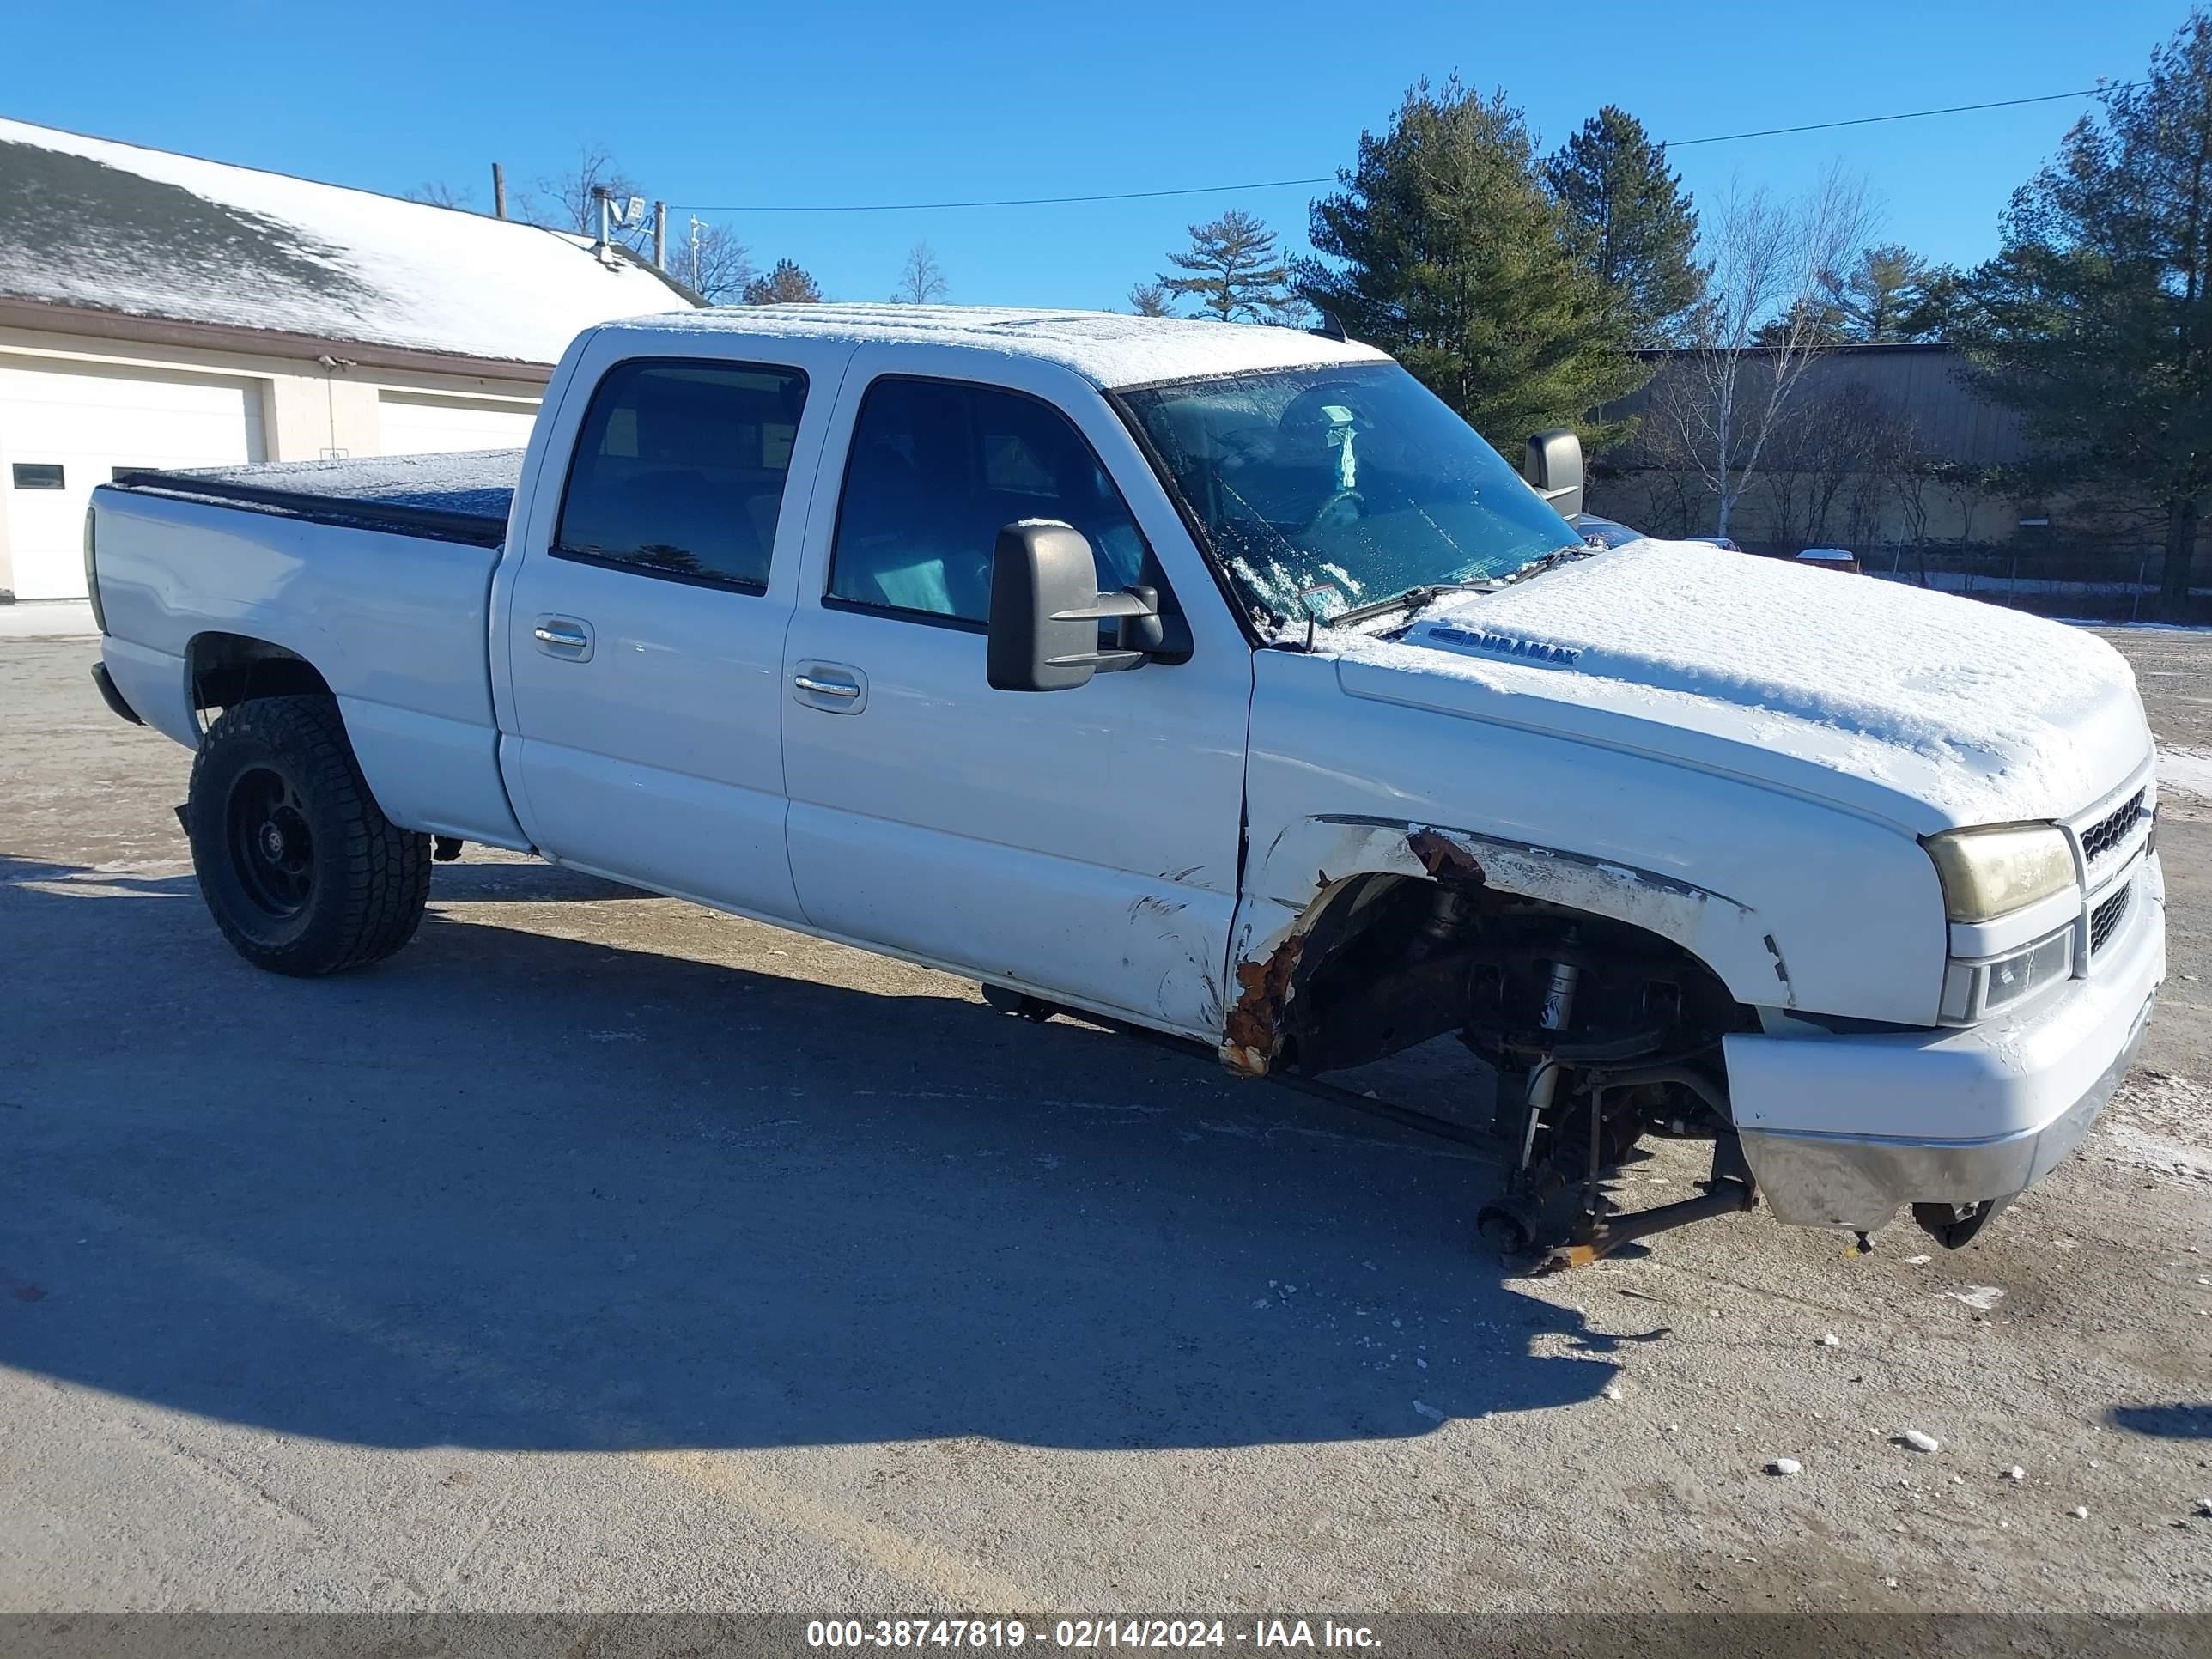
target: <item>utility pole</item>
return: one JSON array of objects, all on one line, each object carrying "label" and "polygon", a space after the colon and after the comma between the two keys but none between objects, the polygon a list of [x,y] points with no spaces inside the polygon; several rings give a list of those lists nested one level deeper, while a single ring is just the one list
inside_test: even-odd
[{"label": "utility pole", "polygon": [[665,201],[656,201],[654,204],[653,260],[655,270],[665,273],[665,264],[667,212]]},{"label": "utility pole", "polygon": [[501,163],[495,161],[491,164],[492,183],[495,216],[502,221],[507,218],[507,210],[503,169]]}]

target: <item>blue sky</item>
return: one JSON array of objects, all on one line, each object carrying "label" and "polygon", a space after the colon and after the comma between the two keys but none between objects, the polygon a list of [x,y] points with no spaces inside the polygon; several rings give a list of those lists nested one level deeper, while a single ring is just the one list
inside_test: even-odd
[{"label": "blue sky", "polygon": [[[1327,174],[1352,160],[1362,126],[1380,128],[1417,76],[1504,87],[1551,146],[1607,100],[1668,139],[2061,91],[2134,76],[2185,14],[2177,3],[1898,4],[1873,0],[1847,9],[1716,3],[1540,8],[1515,3],[1285,3],[1216,23],[1206,8],[1148,3],[983,5],[523,3],[311,8],[296,3],[104,3],[95,15],[53,5],[11,16],[0,112],[22,119],[398,194],[431,179],[468,189],[488,211],[492,160],[518,185],[571,167],[580,145],[597,145],[678,210],[1091,192]],[[1258,214],[1302,248],[1310,189],[1034,209],[891,214],[722,212],[762,264],[788,254],[816,273],[831,298],[884,298],[911,243],[930,241],[959,301],[1122,307],[1130,283],[1155,274],[1190,222],[1234,205]],[[1792,190],[1838,158],[1866,179],[1883,212],[1882,234],[1942,261],[1972,262],[1993,249],[1998,210],[2087,104],[2080,101],[1681,149],[1675,158],[1694,194],[1717,198],[1732,179]]]}]

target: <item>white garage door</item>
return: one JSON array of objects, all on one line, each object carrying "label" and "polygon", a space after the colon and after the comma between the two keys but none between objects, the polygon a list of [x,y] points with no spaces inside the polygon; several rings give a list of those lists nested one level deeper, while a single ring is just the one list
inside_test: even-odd
[{"label": "white garage door", "polygon": [[388,392],[380,396],[381,450],[386,454],[430,453],[495,448],[520,448],[527,445],[536,406]]},{"label": "white garage door", "polygon": [[234,464],[264,458],[262,402],[256,381],[127,369],[26,368],[0,359],[0,503],[13,569],[11,586],[21,599],[82,597],[82,522],[91,489],[120,470]]}]

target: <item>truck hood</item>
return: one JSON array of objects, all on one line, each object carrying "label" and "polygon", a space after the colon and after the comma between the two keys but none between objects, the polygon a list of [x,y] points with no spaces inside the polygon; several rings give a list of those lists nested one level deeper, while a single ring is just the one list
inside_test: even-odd
[{"label": "truck hood", "polygon": [[1495,592],[1449,595],[1391,635],[1338,639],[1340,684],[1346,693],[1567,736],[1740,776],[1895,822],[1917,834],[1966,824],[2072,817],[2120,787],[2148,758],[2152,745],[2131,672],[2115,649],[2087,631],[1951,595],[1686,543],[1643,541],[1577,560]]}]

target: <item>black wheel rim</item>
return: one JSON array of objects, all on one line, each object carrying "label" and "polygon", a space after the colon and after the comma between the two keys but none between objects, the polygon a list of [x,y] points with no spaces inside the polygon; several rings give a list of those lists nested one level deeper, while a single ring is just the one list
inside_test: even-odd
[{"label": "black wheel rim", "polygon": [[252,768],[241,772],[233,781],[225,804],[225,835],[233,869],[248,901],[270,917],[282,921],[297,916],[307,906],[313,887],[313,845],[303,799],[289,780],[270,768]]}]

